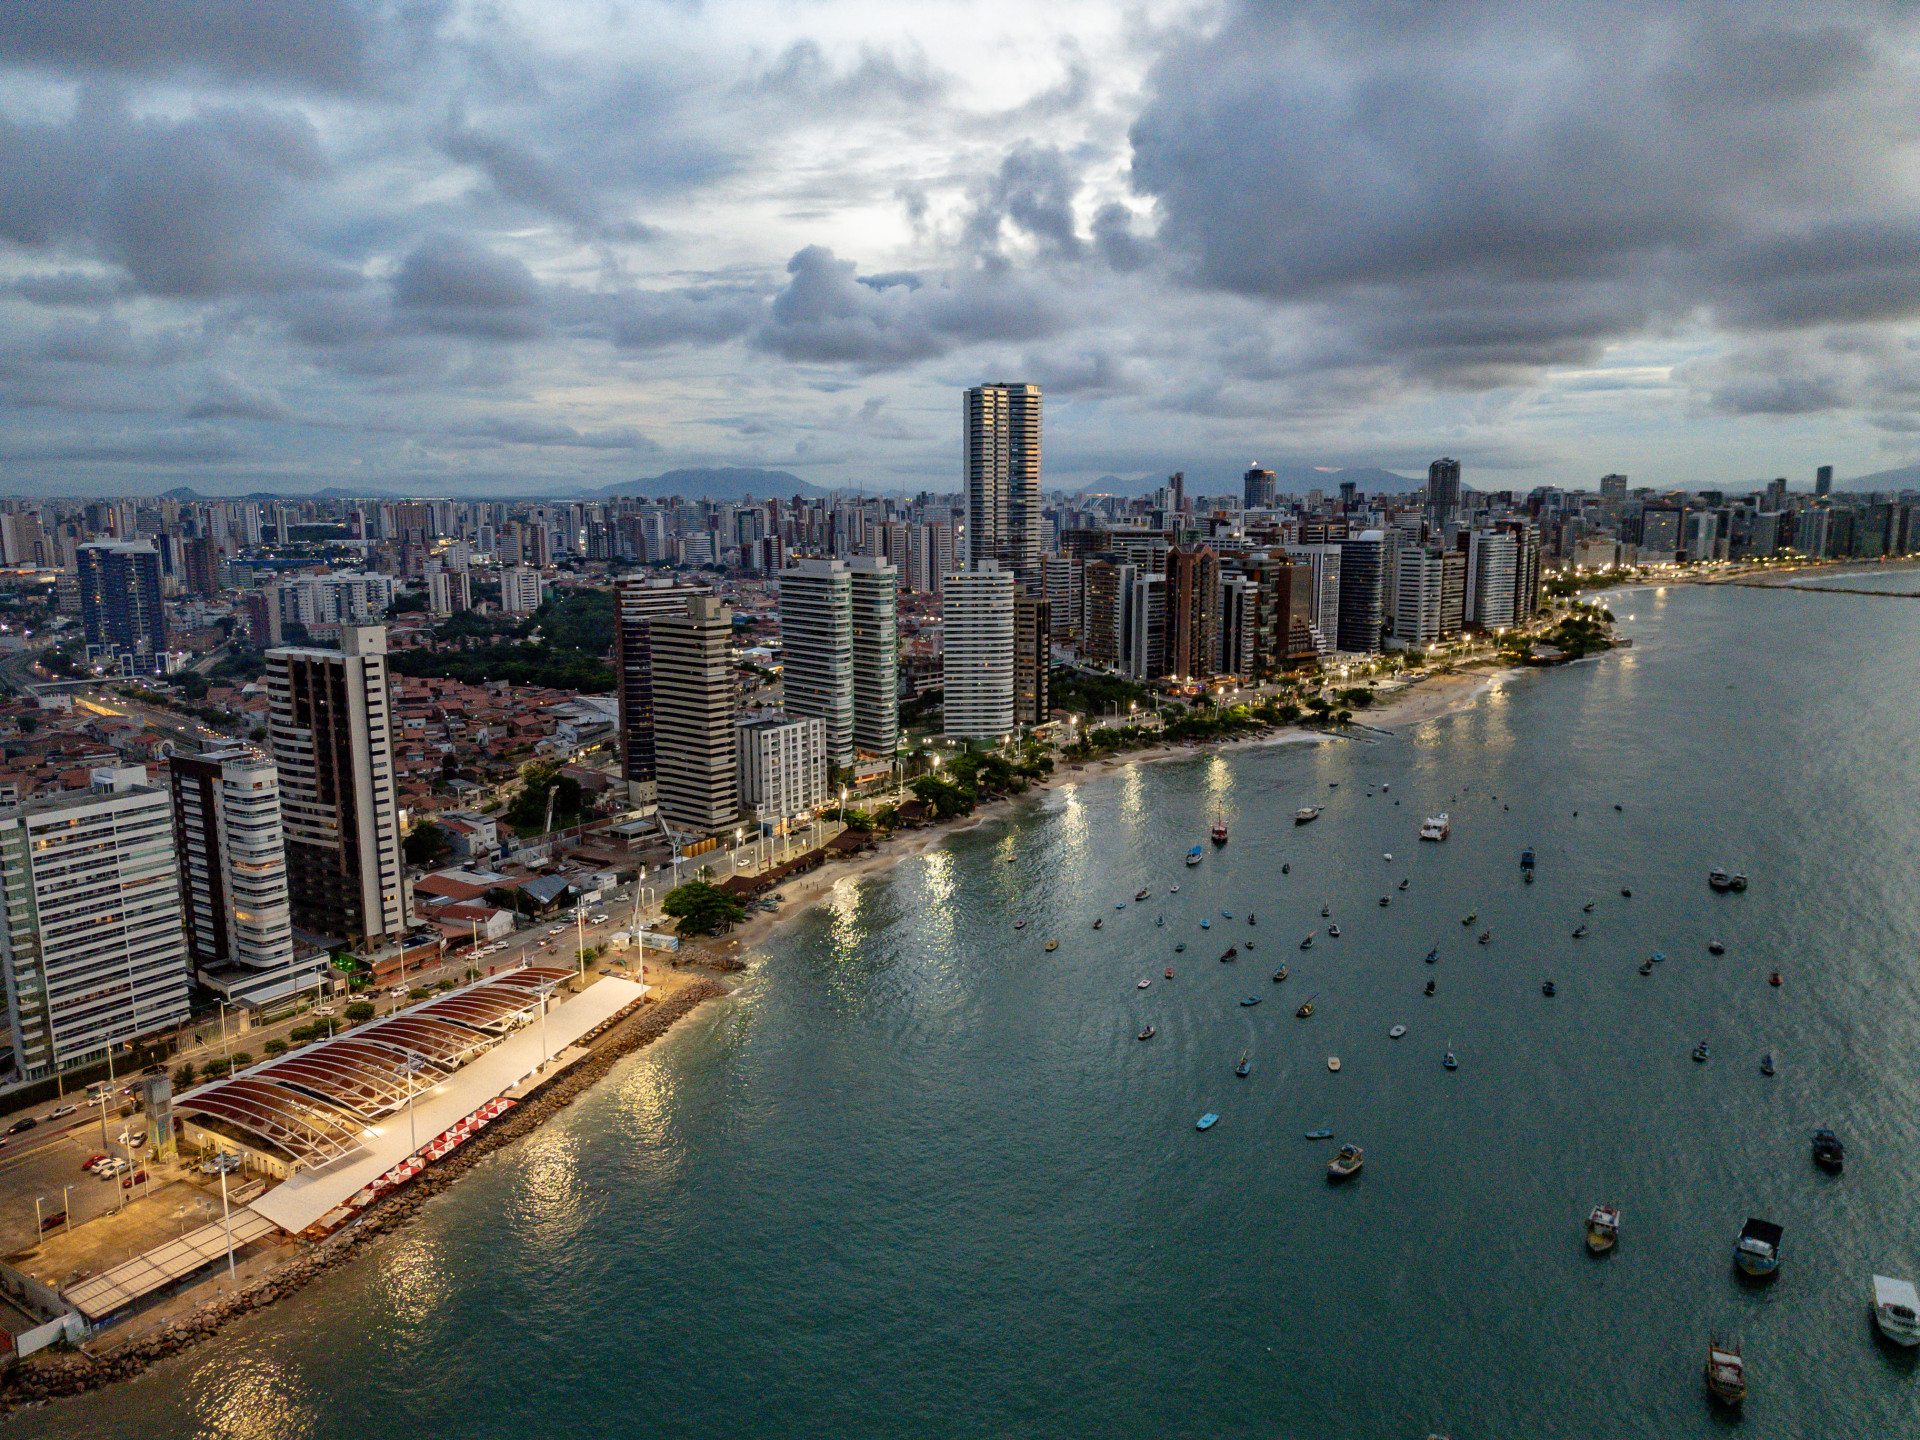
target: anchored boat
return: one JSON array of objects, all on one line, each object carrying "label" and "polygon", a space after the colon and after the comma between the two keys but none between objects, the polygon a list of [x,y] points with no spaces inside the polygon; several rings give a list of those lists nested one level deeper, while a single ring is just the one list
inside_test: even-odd
[{"label": "anchored boat", "polygon": [[1621,1221],[1621,1213],[1617,1207],[1609,1205],[1598,1205],[1591,1212],[1586,1225],[1585,1239],[1588,1249],[1595,1254],[1606,1253],[1614,1247],[1618,1239]]},{"label": "anchored boat", "polygon": [[1750,1217],[1743,1226],[1736,1245],[1735,1260],[1741,1272],[1757,1278],[1770,1277],[1777,1273],[1780,1262],[1784,1231],[1781,1225]]},{"label": "anchored boat", "polygon": [[1359,1173],[1364,1162],[1363,1149],[1356,1145],[1345,1145],[1327,1165],[1330,1180],[1338,1181],[1347,1179]]},{"label": "anchored boat", "polygon": [[1189,867],[1199,865],[1203,853],[1201,846],[1195,845],[1188,851],[1185,862]]},{"label": "anchored boat", "polygon": [[1912,1281],[1877,1275],[1872,1276],[1873,1311],[1876,1324],[1884,1336],[1897,1345],[1908,1348],[1920,1346],[1920,1298]]},{"label": "anchored boat", "polygon": [[1310,805],[1297,810],[1294,817],[1295,825],[1304,825],[1318,818],[1322,811],[1322,807]]},{"label": "anchored boat", "polygon": [[1450,812],[1441,812],[1438,816],[1427,817],[1419,832],[1419,839],[1423,841],[1438,842],[1446,841],[1450,833]]},{"label": "anchored boat", "polygon": [[1714,1399],[1727,1406],[1736,1407],[1741,1406],[1746,1394],[1743,1360],[1738,1341],[1710,1338],[1704,1372],[1707,1387]]}]

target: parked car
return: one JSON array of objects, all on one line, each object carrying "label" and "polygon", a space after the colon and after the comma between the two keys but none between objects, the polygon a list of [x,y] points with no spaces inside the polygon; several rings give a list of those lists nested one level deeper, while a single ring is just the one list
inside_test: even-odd
[{"label": "parked car", "polygon": [[97,1165],[112,1158],[109,1154],[102,1153],[96,1153],[83,1161],[81,1167],[83,1171],[90,1171]]},{"label": "parked car", "polygon": [[68,1217],[66,1210],[43,1216],[39,1227],[44,1231],[59,1227],[67,1222]]},{"label": "parked car", "polygon": [[142,1169],[123,1178],[121,1183],[123,1189],[131,1189],[134,1185],[145,1183],[148,1179],[148,1172]]},{"label": "parked car", "polygon": [[115,1158],[96,1168],[96,1172],[102,1180],[109,1180],[131,1168],[130,1162],[122,1158]]},{"label": "parked car", "polygon": [[48,1120],[56,1120],[77,1113],[79,1106],[75,1104],[69,1103],[58,1107],[48,1113]]},{"label": "parked car", "polygon": [[588,923],[595,925],[605,924],[609,919],[608,915],[604,913],[599,913],[589,917]]},{"label": "parked car", "polygon": [[320,1017],[331,1017],[336,1013],[334,1007],[330,1006],[314,1006],[310,1012],[313,1016]]},{"label": "parked car", "polygon": [[130,1134],[127,1142],[131,1147],[137,1149],[146,1145],[148,1137],[145,1131]]},{"label": "parked car", "polygon": [[7,1128],[6,1134],[11,1135],[20,1134],[37,1127],[39,1122],[33,1117],[25,1117],[15,1122]]}]

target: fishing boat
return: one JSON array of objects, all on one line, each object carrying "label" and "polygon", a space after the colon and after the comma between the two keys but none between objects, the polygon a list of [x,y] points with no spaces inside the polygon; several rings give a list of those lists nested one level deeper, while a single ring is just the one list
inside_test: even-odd
[{"label": "fishing boat", "polygon": [[1339,938],[1341,933],[1339,926],[1336,924],[1331,924],[1328,931],[1329,938]]},{"label": "fishing boat", "polygon": [[1583,908],[1583,913],[1591,913],[1595,907],[1595,902],[1588,902]]},{"label": "fishing boat", "polygon": [[1361,1170],[1364,1159],[1361,1147],[1354,1145],[1345,1145],[1327,1165],[1330,1180],[1340,1181],[1350,1178]]},{"label": "fishing boat", "polygon": [[1724,943],[1717,938],[1709,941],[1707,948],[1710,954],[1717,956],[1724,954],[1726,948]]},{"label": "fishing boat", "polygon": [[1311,996],[1296,1009],[1296,1018],[1310,1018],[1314,1012],[1314,1000],[1317,996]]},{"label": "fishing boat", "polygon": [[1523,879],[1526,884],[1530,885],[1534,883],[1534,872],[1530,870],[1523,871]]},{"label": "fishing boat", "polygon": [[1240,1003],[1242,1007],[1250,1007],[1255,1006],[1261,1003],[1261,997],[1256,995],[1244,997]]},{"label": "fishing boat", "polygon": [[1523,870],[1530,871],[1535,868],[1535,852],[1533,846],[1529,846],[1523,850],[1520,865]]},{"label": "fishing boat", "polygon": [[1644,976],[1648,976],[1652,974],[1653,970],[1653,963],[1650,959],[1642,962],[1638,969],[1638,973]]},{"label": "fishing boat", "polygon": [[1233,918],[1232,912],[1224,910],[1221,912],[1222,918],[1229,919]]},{"label": "fishing boat", "polygon": [[1150,979],[1146,978],[1141,978],[1136,985],[1136,989],[1144,990],[1150,987]]},{"label": "fishing boat", "polygon": [[1555,984],[1552,980],[1548,980],[1542,983],[1542,994],[1547,997],[1553,997],[1557,993]]},{"label": "fishing boat", "polygon": [[1704,1372],[1707,1388],[1715,1400],[1728,1407],[1740,1407],[1746,1395],[1743,1359],[1737,1341],[1710,1338],[1708,1346]]},{"label": "fishing boat", "polygon": [[1596,1254],[1606,1253],[1614,1248],[1618,1239],[1621,1221],[1621,1213],[1617,1207],[1605,1204],[1594,1207],[1586,1223],[1585,1241],[1589,1250]]},{"label": "fishing boat", "polygon": [[1163,971],[1164,978],[1170,980],[1175,978],[1175,971],[1174,967],[1170,966]]},{"label": "fishing boat", "polygon": [[1331,1138],[1335,1132],[1330,1127],[1323,1127],[1312,1131],[1304,1132],[1303,1138],[1314,1140]]},{"label": "fishing boat", "polygon": [[1708,882],[1711,889],[1717,892],[1725,892],[1731,889],[1731,879],[1727,872],[1723,869],[1716,867],[1709,872]]},{"label": "fishing boat", "polygon": [[1013,928],[1020,930],[1025,928],[1027,924],[1027,920],[1023,917],[1015,920]]},{"label": "fishing boat", "polygon": [[1150,893],[1149,888],[1143,887],[1136,892],[1134,899],[1137,901],[1143,901],[1149,897]]},{"label": "fishing boat", "polygon": [[1055,939],[1050,939],[1046,944],[1044,948],[1049,953],[1057,950],[1059,942]]},{"label": "fishing boat", "polygon": [[1458,1063],[1454,1052],[1449,1047],[1443,1054],[1442,1064],[1444,1068],[1450,1071],[1458,1068]]},{"label": "fishing boat", "polygon": [[1491,928],[1482,932],[1477,938],[1477,943],[1483,945],[1489,945],[1491,938]]},{"label": "fishing boat", "polygon": [[1402,1038],[1407,1032],[1407,1027],[1403,1024],[1396,1024],[1389,1030],[1389,1038],[1395,1040]]},{"label": "fishing boat", "polygon": [[1175,949],[1175,953],[1183,953],[1187,947],[1185,942],[1176,943]]},{"label": "fishing boat", "polygon": [[1330,914],[1330,904],[1324,903],[1320,913],[1322,918],[1327,918]]},{"label": "fishing boat", "polygon": [[1730,878],[1728,883],[1729,889],[1736,893],[1745,891],[1748,887],[1748,879],[1745,874],[1736,872]]},{"label": "fishing boat", "polygon": [[1283,875],[1290,873],[1290,863],[1283,863],[1282,870]]},{"label": "fishing boat", "polygon": [[1237,946],[1231,946],[1223,952],[1219,958],[1222,963],[1232,962],[1237,957],[1238,951]]},{"label": "fishing boat", "polygon": [[1776,1073],[1772,1055],[1768,1052],[1764,1054],[1760,1066],[1760,1070],[1763,1076],[1772,1077]]},{"label": "fishing boat", "polygon": [[1156,1027],[1149,1025],[1140,1031],[1137,1038],[1141,1041],[1147,1041],[1154,1037],[1157,1033]]},{"label": "fishing boat", "polygon": [[1303,825],[1309,823],[1318,818],[1322,811],[1322,807],[1310,805],[1301,808],[1295,812],[1294,821],[1295,825]]},{"label": "fishing boat", "polygon": [[1203,1131],[1211,1128],[1218,1122],[1219,1116],[1211,1111],[1202,1115],[1196,1123],[1195,1129]]},{"label": "fishing boat", "polygon": [[1770,986],[1777,987],[1781,986],[1783,982],[1779,971],[1775,970],[1770,972],[1769,977],[1769,982]]},{"label": "fishing boat", "polygon": [[1463,927],[1470,927],[1477,919],[1477,912],[1470,912],[1469,915],[1462,920]]},{"label": "fishing boat", "polygon": [[1200,922],[1200,927],[1203,929],[1210,929],[1210,920],[1203,918]]},{"label": "fishing boat", "polygon": [[1327,1062],[1327,1068],[1332,1072],[1339,1072],[1341,1069],[1341,1061],[1339,1056],[1329,1056]]},{"label": "fishing boat", "polygon": [[1436,982],[1430,979],[1425,986],[1424,994],[1430,998],[1436,992]]},{"label": "fishing boat", "polygon": [[1379,906],[1386,907],[1390,905],[1390,896],[1384,895],[1379,898]]},{"label": "fishing boat", "polygon": [[1246,1078],[1250,1073],[1251,1068],[1248,1051],[1244,1053],[1235,1067],[1235,1074],[1241,1078]]},{"label": "fishing boat", "polygon": [[1164,914],[1156,916],[1156,928],[1164,927]]},{"label": "fishing boat", "polygon": [[1195,845],[1188,852],[1184,862],[1190,867],[1198,865],[1201,861],[1202,853],[1202,847]]},{"label": "fishing boat", "polygon": [[1300,943],[1299,949],[1306,950],[1311,948],[1314,937],[1314,933],[1309,933]]},{"label": "fishing boat", "polygon": [[1249,911],[1247,918],[1247,922],[1250,927],[1256,925],[1256,918],[1253,912]]},{"label": "fishing boat", "polygon": [[1875,1274],[1872,1279],[1874,1321],[1881,1333],[1896,1345],[1908,1348],[1920,1346],[1920,1295],[1911,1281]]},{"label": "fishing boat", "polygon": [[1649,958],[1652,963],[1657,964],[1664,962],[1666,958],[1664,951],[1655,951]]},{"label": "fishing boat", "polygon": [[1696,1045],[1692,1052],[1692,1058],[1695,1063],[1705,1063],[1710,1057],[1709,1044],[1703,1040]]},{"label": "fishing boat", "polygon": [[1621,896],[1624,898],[1632,898],[1632,890],[1624,886],[1620,891]]},{"label": "fishing boat", "polygon": [[1572,938],[1583,938],[1587,936],[1589,932],[1588,927],[1582,923],[1572,934]]},{"label": "fishing boat", "polygon": [[1229,835],[1228,828],[1223,818],[1216,817],[1210,829],[1211,842],[1217,846],[1228,843]]},{"label": "fishing boat", "polygon": [[1273,981],[1276,983],[1284,982],[1288,977],[1288,971],[1287,967],[1283,965],[1273,975]]},{"label": "fishing boat", "polygon": [[1450,812],[1442,812],[1435,816],[1427,817],[1419,831],[1420,841],[1437,842],[1445,841],[1450,833]]},{"label": "fishing boat", "polygon": [[1104,916],[1096,919],[1092,922],[1092,929],[1097,930],[1103,928],[1104,920]]},{"label": "fishing boat", "polygon": [[1776,1275],[1780,1263],[1784,1231],[1782,1226],[1750,1216],[1741,1229],[1735,1251],[1735,1263],[1743,1273],[1759,1279]]},{"label": "fishing boat", "polygon": [[1410,882],[1410,878],[1403,878],[1397,888],[1403,892],[1409,887]]},{"label": "fishing boat", "polygon": [[1127,904],[1124,900],[1120,902],[1116,902],[1114,908],[1117,910],[1123,910]]},{"label": "fishing boat", "polygon": [[1178,894],[1180,888],[1177,883],[1170,886],[1170,893]]},{"label": "fishing boat", "polygon": [[1255,943],[1251,938],[1244,943],[1244,947],[1250,952],[1255,949]]},{"label": "fishing boat", "polygon": [[1818,1166],[1829,1173],[1841,1173],[1844,1166],[1844,1147],[1832,1130],[1823,1128],[1815,1131],[1812,1140],[1813,1159]]}]

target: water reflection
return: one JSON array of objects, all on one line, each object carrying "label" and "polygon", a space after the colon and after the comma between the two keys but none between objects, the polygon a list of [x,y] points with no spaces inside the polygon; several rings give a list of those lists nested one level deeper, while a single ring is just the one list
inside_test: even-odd
[{"label": "water reflection", "polygon": [[224,1440],[292,1440],[314,1434],[318,1421],[313,1405],[293,1399],[294,1374],[286,1365],[274,1360],[250,1357],[237,1363],[229,1363],[218,1370],[218,1381],[210,1397],[213,1403],[199,1434]]}]

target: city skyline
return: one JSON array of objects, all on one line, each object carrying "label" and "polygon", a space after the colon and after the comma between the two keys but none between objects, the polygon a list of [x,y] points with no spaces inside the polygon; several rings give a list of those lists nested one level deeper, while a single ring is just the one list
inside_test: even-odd
[{"label": "city skyline", "polygon": [[0,342],[8,352],[0,489],[31,494],[365,490],[486,496],[590,490],[681,467],[754,465],[875,493],[957,487],[951,392],[1002,375],[1040,385],[1049,396],[1047,489],[1181,470],[1201,493],[1225,493],[1250,464],[1419,472],[1447,453],[1479,489],[1584,484],[1615,470],[1659,488],[1740,488],[1834,464],[1837,484],[1916,462],[1910,326],[1920,300],[1908,187],[1916,22],[1899,6],[1859,4],[1810,24],[1783,6],[1476,7],[1415,17],[1396,6],[1066,5],[1040,13],[989,2],[905,9],[514,5],[401,12],[320,0],[279,0],[209,28],[169,2],[130,18],[84,3],[0,35],[8,146],[24,163],[0,177]]}]

